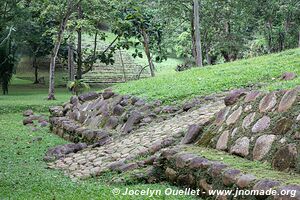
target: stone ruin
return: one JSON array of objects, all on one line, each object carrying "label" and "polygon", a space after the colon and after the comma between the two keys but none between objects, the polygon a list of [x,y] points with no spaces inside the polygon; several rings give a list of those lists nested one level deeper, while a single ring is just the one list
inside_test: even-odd
[{"label": "stone ruin", "polygon": [[[148,104],[145,100],[132,96],[115,94],[109,88],[102,93],[98,93],[94,92],[72,97],[69,102],[67,102],[62,106],[51,107],[50,110],[51,115],[50,120],[50,130],[54,133],[68,141],[75,143],[81,142],[94,147],[104,145],[111,142],[116,139],[124,136],[141,127],[149,125],[153,122],[155,123],[161,122],[178,114],[187,111],[201,102],[195,100],[187,103],[181,107],[177,106],[163,106],[161,101],[154,101]],[[45,160],[51,160],[52,157],[56,159],[62,157],[63,153],[52,154],[58,151],[51,149],[46,155]],[[67,154],[73,150],[61,150]],[[60,152],[62,147],[58,147]]]},{"label": "stone ruin", "polygon": [[[124,50],[117,50],[113,55],[114,64],[105,65],[105,63],[97,62],[94,65],[93,69],[87,73],[83,75],[83,81],[94,84],[103,83],[110,83],[125,82],[131,80],[135,80],[141,78],[145,78],[150,77],[150,72],[147,66],[145,69],[144,66],[137,64],[133,58],[128,51]],[[101,45],[102,52],[106,49],[106,45]]]},{"label": "stone ruin", "polygon": [[300,173],[300,108],[300,87],[294,89],[267,93],[257,91],[247,92],[240,90],[233,91],[225,100],[227,106],[217,113],[214,121],[206,130],[202,137],[198,142],[199,145],[214,148],[218,150],[229,152],[231,154],[237,155],[250,160],[270,162],[275,169],[282,171],[294,171]]},{"label": "stone ruin", "polygon": [[[46,154],[45,160],[50,161],[47,166],[52,169],[61,169],[72,178],[78,178],[82,179],[94,176],[98,176],[107,171],[115,171],[124,173],[132,172],[135,179],[149,183],[168,181],[172,184],[186,188],[195,188],[201,191],[200,196],[207,197],[207,193],[213,189],[249,189],[263,191],[273,189],[280,193],[282,191],[296,191],[295,196],[287,195],[275,195],[273,199],[300,199],[300,186],[269,177],[259,177],[241,169],[234,168],[221,160],[210,160],[201,154],[203,146],[212,148],[245,158],[250,164],[253,160],[270,162],[276,170],[286,171],[297,176],[299,172],[299,150],[300,90],[297,88],[292,90],[272,92],[270,93],[254,91],[237,90],[233,91],[223,99],[224,94],[216,97],[207,97],[196,99],[179,106],[163,106],[160,101],[147,102],[137,97],[125,95],[119,95],[108,89],[101,93],[88,93],[72,98],[62,106],[51,107],[50,128],[52,132],[74,143],[51,148]],[[259,195],[254,197],[243,196],[239,199],[270,199],[268,194],[264,196]],[[229,199],[232,197],[216,196],[216,199]]]}]

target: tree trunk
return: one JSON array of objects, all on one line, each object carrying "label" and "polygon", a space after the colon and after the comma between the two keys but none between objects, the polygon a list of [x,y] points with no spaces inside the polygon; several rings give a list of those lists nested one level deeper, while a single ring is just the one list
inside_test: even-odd
[{"label": "tree trunk", "polygon": [[69,81],[74,81],[75,77],[74,62],[74,52],[72,43],[70,42],[68,46],[68,67],[69,77]]},{"label": "tree trunk", "polygon": [[299,32],[298,35],[299,33],[298,38],[298,46],[300,49],[300,30]]},{"label": "tree trunk", "polygon": [[35,71],[35,79],[34,84],[38,84],[39,83],[38,78],[38,67],[36,63],[37,62],[36,55],[33,55],[33,63],[32,64]]},{"label": "tree trunk", "polygon": [[201,41],[200,30],[199,10],[199,4],[198,0],[194,0],[194,27],[195,31],[196,49],[196,66],[201,67],[203,66],[202,59]]},{"label": "tree trunk", "polygon": [[92,60],[91,67],[90,66],[92,72],[93,69],[93,66],[96,61],[96,57],[97,47],[98,29],[95,34],[94,41],[93,57],[93,62]]},{"label": "tree trunk", "polygon": [[[54,96],[55,88],[55,67],[57,55],[60,47],[61,42],[67,23],[68,20],[70,16],[73,11],[73,5],[71,0],[69,0],[68,3],[68,7],[64,16],[60,24],[60,26],[55,43],[54,47],[51,54],[50,64],[49,73],[49,87],[48,100],[55,100],[55,94]],[[78,3],[81,1],[79,0],[77,3]]]},{"label": "tree trunk", "polygon": [[[78,57],[77,64],[77,75],[76,79],[81,79],[82,77],[82,29],[80,28],[78,28],[77,32],[78,36],[77,47],[77,53]],[[83,18],[83,14],[81,5],[78,5],[78,20],[81,20]]]},{"label": "tree trunk", "polygon": [[266,24],[268,31],[268,53],[271,53],[272,51],[272,23],[270,18],[267,22],[267,26]]},{"label": "tree trunk", "polygon": [[209,47],[206,45],[205,49],[206,55],[207,64],[210,65],[212,64],[211,60],[211,56],[209,55],[209,51],[210,51]]},{"label": "tree trunk", "polygon": [[119,53],[122,66],[123,74],[124,82],[126,82],[126,73],[124,63],[122,53],[120,49],[119,52]]},{"label": "tree trunk", "polygon": [[149,48],[149,39],[148,35],[144,29],[141,30],[141,31],[143,38],[144,41],[143,42],[145,54],[146,54],[150,70],[151,76],[154,77],[155,75],[154,69],[154,65],[152,60]]},{"label": "tree trunk", "polygon": [[[196,52],[196,45],[195,42],[196,44],[195,35],[194,18],[194,9],[192,9],[191,14],[191,31],[192,47],[192,55],[195,59],[197,55]],[[191,5],[194,7],[194,4]]]}]

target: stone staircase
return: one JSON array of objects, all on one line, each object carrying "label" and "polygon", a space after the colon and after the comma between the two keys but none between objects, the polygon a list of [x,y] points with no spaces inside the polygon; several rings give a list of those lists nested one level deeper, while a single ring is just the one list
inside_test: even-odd
[{"label": "stone staircase", "polygon": [[[112,83],[125,82],[131,80],[135,80],[139,78],[145,78],[150,76],[150,73],[147,67],[139,65],[139,64],[135,63],[134,59],[133,58],[128,52],[129,51],[121,50],[117,50],[113,57],[113,58],[115,62],[111,65],[107,65],[99,62],[95,63],[93,69],[89,72],[83,75],[83,79],[85,82],[92,83]],[[102,51],[107,47],[102,45],[101,48]]]}]

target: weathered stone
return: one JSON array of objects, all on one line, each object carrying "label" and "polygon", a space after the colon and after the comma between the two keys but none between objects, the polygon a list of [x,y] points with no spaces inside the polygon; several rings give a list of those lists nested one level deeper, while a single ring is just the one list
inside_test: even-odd
[{"label": "weathered stone", "polygon": [[130,98],[132,106],[133,105],[139,100],[139,99],[140,98],[134,96]]},{"label": "weathered stone", "polygon": [[119,116],[120,116],[124,113],[125,109],[124,107],[118,104],[118,105],[115,106],[113,110],[113,114]]},{"label": "weathered stone", "polygon": [[135,102],[134,105],[135,106],[140,107],[146,104],[146,102],[142,99],[137,99],[139,100]]},{"label": "weathered stone", "polygon": [[27,110],[23,112],[23,116],[26,117],[30,116],[34,114],[32,110],[30,109],[28,110]]},{"label": "weathered stone", "polygon": [[275,106],[277,101],[276,100],[276,96],[275,92],[273,92],[268,94],[264,97],[263,97],[259,104],[259,109],[261,113],[266,112],[270,110]]},{"label": "weathered stone", "polygon": [[43,121],[39,123],[41,127],[46,127],[50,124],[46,121]]},{"label": "weathered stone", "polygon": [[124,161],[125,160],[122,160],[114,162],[110,163],[107,167],[111,170],[114,171],[118,169],[125,164]]},{"label": "weathered stone", "polygon": [[167,169],[165,171],[166,178],[172,183],[175,183],[177,179],[177,175],[178,176],[176,171],[174,169],[167,167]]},{"label": "weathered stone", "polygon": [[276,124],[275,128],[273,130],[273,134],[279,135],[283,135],[287,133],[290,129],[291,130],[293,123],[293,121],[287,118],[283,118],[279,120]]},{"label": "weathered stone", "polygon": [[23,125],[33,124],[33,120],[30,116],[28,118],[27,116],[24,120],[23,118]]},{"label": "weathered stone", "polygon": [[88,146],[84,143],[80,143],[74,144],[75,143],[71,144],[60,145],[56,147],[52,148],[49,149],[44,157],[44,160],[47,161],[53,161],[57,159],[61,158],[71,153],[75,153],[87,147]]},{"label": "weathered stone", "polygon": [[226,107],[224,108],[217,113],[215,122],[214,123],[218,126],[222,125],[224,121],[225,121],[228,114],[229,114],[230,108],[231,107]]},{"label": "weathered stone", "polygon": [[300,140],[300,132],[297,132],[293,135],[293,139],[298,140]]},{"label": "weathered stone", "polygon": [[257,91],[253,91],[249,92],[246,96],[244,101],[246,102],[246,103],[255,101],[261,94],[261,92]]},{"label": "weathered stone", "polygon": [[231,186],[236,182],[239,177],[241,173],[241,171],[239,170],[233,169],[229,169],[225,171],[224,172],[222,176],[222,180],[224,185],[227,186]]},{"label": "weathered stone", "polygon": [[205,169],[209,168],[212,163],[208,160],[204,158],[198,157],[198,156],[193,158],[189,161],[188,166],[188,168],[193,170],[194,169]]},{"label": "weathered stone", "polygon": [[236,123],[236,122],[240,117],[242,113],[243,109],[241,105],[237,110],[236,110],[227,118],[226,123],[228,125]]},{"label": "weathered stone", "polygon": [[206,194],[209,194],[210,191],[214,189],[213,188],[212,185],[208,184],[206,180],[207,179],[201,179],[199,182],[199,187],[204,190]]},{"label": "weathered stone", "polygon": [[238,126],[236,129],[235,127],[231,134],[231,138],[234,138],[235,136],[235,134],[236,136],[239,130]]},{"label": "weathered stone", "polygon": [[244,174],[240,176],[237,181],[236,184],[240,189],[248,188],[252,182],[256,180],[256,177],[254,175],[250,174]]},{"label": "weathered stone", "polygon": [[143,161],[143,164],[148,165],[152,165],[154,162],[158,157],[155,155],[153,155],[149,157]]},{"label": "weathered stone", "polygon": [[289,144],[281,148],[275,153],[272,164],[275,169],[282,171],[287,170],[293,168],[295,168],[296,163],[298,154],[297,149],[297,145],[295,144]]},{"label": "weathered stone", "polygon": [[195,177],[193,175],[189,174],[185,175],[179,175],[177,179],[177,185],[188,188],[194,188],[195,184],[196,180],[195,182]]},{"label": "weathered stone", "polygon": [[104,145],[112,141],[111,137],[107,136],[100,139],[97,138],[97,134],[95,138],[95,142],[96,143],[92,144],[92,148],[99,147]]},{"label": "weathered stone", "polygon": [[226,106],[229,106],[235,104],[242,96],[246,95],[246,91],[243,89],[239,89],[237,90],[233,90],[229,93],[230,94],[226,96],[224,100]]},{"label": "weathered stone", "polygon": [[194,125],[190,125],[186,134],[182,140],[181,141],[182,144],[190,144],[194,142],[195,142],[195,141],[201,134],[203,130],[202,127],[196,124],[192,124]]},{"label": "weathered stone", "polygon": [[296,119],[298,121],[300,121],[300,114],[299,114]]},{"label": "weathered stone", "polygon": [[62,117],[63,115],[63,107],[61,106],[53,106],[55,107],[51,107],[50,106],[49,111],[52,117]]},{"label": "weathered stone", "polygon": [[274,200],[300,200],[300,186],[298,185],[288,185],[280,187],[276,190],[278,195],[276,195],[274,196]]},{"label": "weathered stone", "polygon": [[85,93],[78,96],[79,100],[84,102],[86,101],[90,101],[95,99],[98,98],[99,94],[95,92],[88,92],[90,93]]},{"label": "weathered stone", "polygon": [[279,104],[278,108],[278,112],[285,112],[289,110],[290,108],[294,103],[296,99],[299,92],[295,88],[294,90],[290,90],[286,92],[284,96],[282,98]]},{"label": "weathered stone", "polygon": [[70,98],[70,103],[73,104],[78,104],[79,103],[79,99],[78,96],[75,95]]},{"label": "weathered stone", "polygon": [[188,102],[184,103],[183,108],[182,106],[183,110],[183,111],[187,112],[187,111],[196,106],[197,102],[195,101],[191,101],[193,102]]},{"label": "weathered stone", "polygon": [[113,116],[111,116],[107,121],[104,127],[110,129],[115,129],[119,123],[119,121],[117,117]]},{"label": "weathered stone", "polygon": [[190,160],[191,160],[196,157],[196,156],[192,154],[184,153],[185,154],[180,154],[176,155],[176,167],[178,168],[182,168],[186,167],[186,166]]},{"label": "weathered stone", "polygon": [[174,155],[178,153],[178,150],[172,149],[165,149],[167,150],[163,150],[161,153],[161,157],[167,159],[168,160],[174,156]]},{"label": "weathered stone", "polygon": [[163,107],[161,112],[166,113],[170,113],[168,114],[173,113],[174,113],[178,111],[180,109],[176,106],[166,106],[164,107]]},{"label": "weathered stone", "polygon": [[256,122],[252,128],[252,132],[255,133],[261,132],[269,128],[271,120],[270,117],[266,116],[264,116]]},{"label": "weathered stone", "polygon": [[228,130],[227,130],[223,132],[219,138],[216,146],[216,149],[221,150],[227,150],[228,146],[227,145],[229,138],[229,134],[230,134]]},{"label": "weathered stone", "polygon": [[82,134],[82,137],[84,141],[89,142],[93,142],[95,138],[96,134],[94,131],[87,129],[89,130],[85,130]]},{"label": "weathered stone", "polygon": [[125,164],[119,167],[119,171],[122,172],[130,171],[138,168],[138,165],[135,163],[127,163],[129,164]]},{"label": "weathered stone", "polygon": [[253,151],[253,160],[262,160],[268,153],[269,152],[276,137],[275,135],[261,135],[256,141]]},{"label": "weathered stone", "polygon": [[249,146],[250,142],[249,138],[245,137],[240,137],[242,138],[237,139],[235,142],[234,146],[231,147],[230,152],[230,153],[235,154],[240,156],[245,157],[249,154]]},{"label": "weathered stone", "polygon": [[[263,179],[265,180],[262,180],[258,182],[253,186],[253,190],[257,190],[266,192],[267,191],[275,187],[280,186],[280,182],[271,180]],[[258,195],[260,196],[256,196],[256,198],[260,199],[264,199],[268,197],[268,195]]]},{"label": "weathered stone", "polygon": [[248,112],[252,110],[252,105],[246,105],[245,110],[244,108],[244,112]]},{"label": "weathered stone", "polygon": [[111,98],[114,94],[114,92],[110,89],[105,89],[103,93],[102,94],[103,99],[107,99]]},{"label": "weathered stone", "polygon": [[97,129],[99,126],[102,120],[102,117],[101,116],[97,116],[95,117],[90,119],[90,121],[88,125],[88,126],[93,129]]},{"label": "weathered stone", "polygon": [[109,134],[104,130],[95,130],[94,132],[95,136],[95,140],[98,141],[108,136]]},{"label": "weathered stone", "polygon": [[140,121],[143,117],[141,113],[137,111],[132,111],[128,119],[123,128],[123,132],[126,133],[130,133],[133,129],[134,125],[140,122]]},{"label": "weathered stone", "polygon": [[295,79],[297,76],[294,72],[286,72],[282,74],[281,79],[282,80],[286,80],[286,81]]},{"label": "weathered stone", "polygon": [[226,169],[228,166],[222,163],[213,163],[209,169],[209,174],[214,178],[215,178],[221,175],[225,168]]},{"label": "weathered stone", "polygon": [[256,114],[255,112],[248,114],[244,119],[242,125],[242,126],[244,129],[248,129],[250,126],[254,121]]}]

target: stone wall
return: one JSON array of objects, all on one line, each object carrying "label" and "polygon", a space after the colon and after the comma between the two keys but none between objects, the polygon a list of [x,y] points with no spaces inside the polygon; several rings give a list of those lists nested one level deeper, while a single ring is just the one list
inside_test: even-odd
[{"label": "stone wall", "polygon": [[263,161],[267,161],[271,163],[274,168],[283,171],[287,171],[291,170],[300,172],[299,166],[300,160],[299,152],[300,150],[300,89],[296,88],[291,90],[266,93],[255,91],[250,92],[240,91],[233,91],[225,100],[227,106],[216,115],[215,120],[206,130],[202,137],[198,142],[199,145],[207,146],[231,153],[245,158],[250,160]]},{"label": "stone wall", "polygon": [[193,101],[181,106],[163,106],[160,101],[155,101],[147,103],[145,100],[135,97],[126,95],[118,95],[108,89],[101,93],[89,93],[78,96],[80,97],[74,96],[62,106],[57,106],[50,108],[51,117],[50,118],[50,127],[52,132],[69,141],[76,142],[84,142],[88,144],[95,144],[102,145],[114,138],[121,137],[132,132],[134,130],[152,123],[153,122],[161,122],[180,113],[188,110],[199,103],[198,101]]},{"label": "stone wall", "polygon": [[[160,156],[155,162],[155,166],[152,172],[152,176],[156,176],[161,181],[167,181],[172,184],[186,188],[186,192],[192,189],[205,199],[219,199],[223,200],[230,199],[272,199],[277,200],[300,199],[300,189],[299,185],[291,184],[284,184],[279,181],[259,178],[252,174],[245,173],[228,165],[221,162],[211,161],[199,155],[187,152],[182,149],[177,147],[178,148],[168,149],[163,151]],[[234,195],[240,190],[247,191],[259,191],[258,195],[242,195],[243,193],[239,195]],[[232,191],[232,194],[223,195],[209,194],[214,190],[222,191],[223,190]],[[267,194],[262,196],[262,194],[270,189],[275,190],[277,195]],[[286,191],[293,191],[294,194],[290,193],[282,196]]]}]

